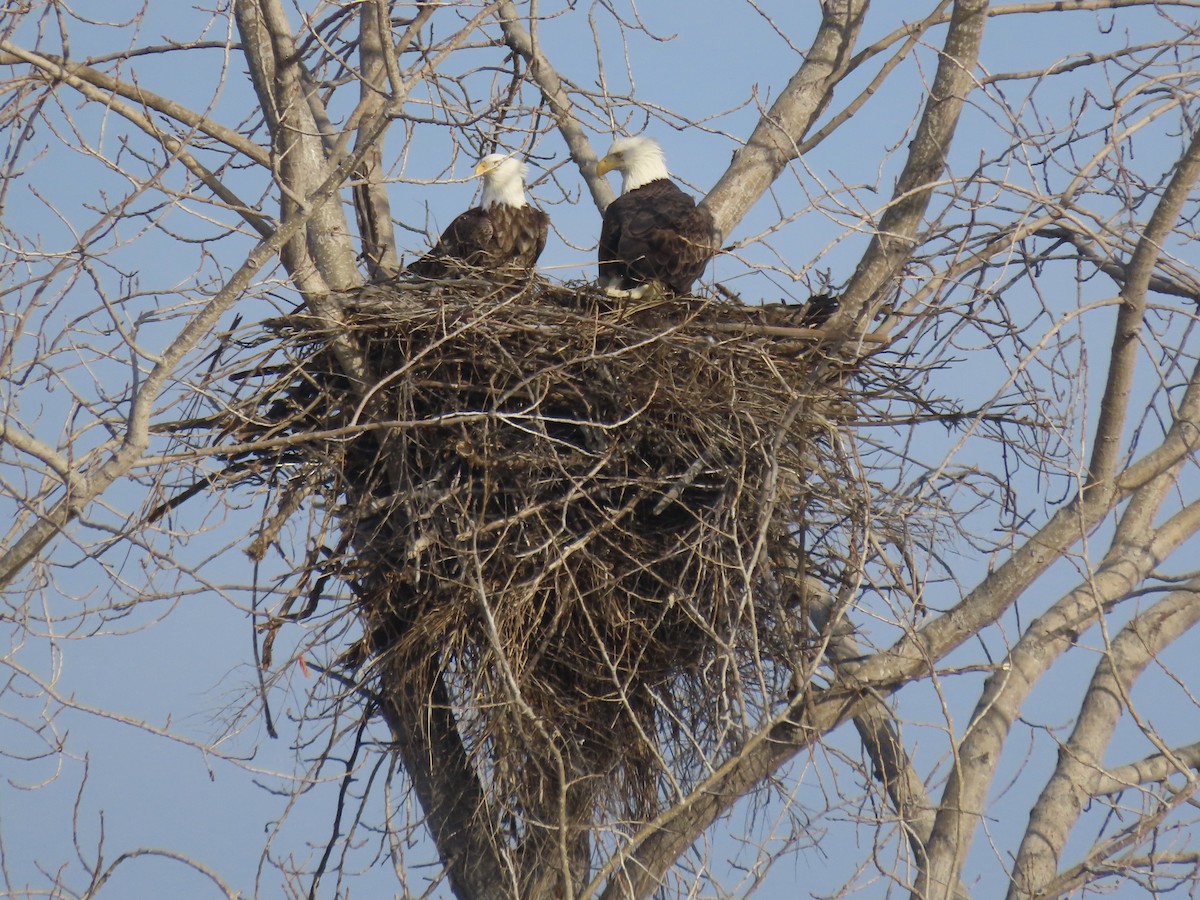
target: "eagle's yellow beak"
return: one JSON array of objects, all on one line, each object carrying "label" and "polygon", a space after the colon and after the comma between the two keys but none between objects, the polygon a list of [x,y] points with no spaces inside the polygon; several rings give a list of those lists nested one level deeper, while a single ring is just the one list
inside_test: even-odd
[{"label": "eagle's yellow beak", "polygon": [[601,159],[597,164],[596,171],[598,175],[603,175],[618,168],[620,159],[614,154],[610,154]]},{"label": "eagle's yellow beak", "polygon": [[495,164],[488,161],[480,161],[474,169],[474,177],[482,177],[495,168]]}]

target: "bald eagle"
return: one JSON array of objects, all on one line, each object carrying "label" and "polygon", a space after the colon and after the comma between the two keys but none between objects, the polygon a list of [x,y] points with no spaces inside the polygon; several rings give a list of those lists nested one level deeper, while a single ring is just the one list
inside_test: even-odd
[{"label": "bald eagle", "polygon": [[545,212],[527,204],[524,191],[524,182],[527,166],[514,158],[500,154],[492,154],[483,158],[474,169],[474,176],[483,178],[483,195],[480,205],[464,212],[453,220],[430,251],[407,267],[406,272],[423,278],[438,279],[467,274],[474,268],[510,276],[528,277],[547,242],[549,218]]},{"label": "bald eagle", "polygon": [[655,140],[643,137],[617,139],[596,167],[600,176],[617,169],[622,175],[621,195],[604,211],[599,247],[599,284],[611,294],[640,297],[651,283],[658,283],[668,295],[686,295],[718,248],[719,241],[712,214],[670,180],[662,150]]}]

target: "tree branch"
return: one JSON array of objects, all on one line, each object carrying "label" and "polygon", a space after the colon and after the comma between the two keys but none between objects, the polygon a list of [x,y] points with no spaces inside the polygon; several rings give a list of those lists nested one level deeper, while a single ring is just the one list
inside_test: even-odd
[{"label": "tree branch", "polygon": [[177,136],[163,131],[148,115],[118,100],[101,88],[76,76],[72,70],[55,62],[52,58],[29,52],[5,42],[0,42],[0,48],[16,59],[36,67],[73,88],[88,99],[101,104],[118,113],[161,144],[168,153],[177,157],[198,179],[263,237],[271,235],[271,224],[240,198],[193,156],[186,146]]},{"label": "tree branch", "polygon": [[1141,760],[1102,772],[1092,788],[1093,796],[1098,797],[1115,794],[1146,784],[1162,783],[1180,774],[1180,762],[1192,773],[1200,771],[1200,741],[1173,749],[1170,754],[1160,753],[1148,756]]},{"label": "tree branch", "polygon": [[832,327],[870,319],[881,293],[885,293],[910,255],[937,180],[941,177],[965,99],[976,84],[974,72],[987,18],[987,0],[957,0],[952,11],[948,32],[928,99],[891,201],[881,218],[875,234],[841,298],[842,306],[830,322]]},{"label": "tree branch", "polygon": [[[914,899],[948,897],[952,886],[959,879],[996,770],[995,763],[1028,693],[1053,662],[1070,647],[1076,635],[1149,575],[1161,560],[1158,552],[1169,552],[1174,547],[1156,545],[1152,519],[1174,483],[1174,471],[1167,471],[1141,489],[1126,509],[1111,545],[1097,571],[1031,623],[1006,658],[1006,666],[987,680],[971,721],[957,751],[955,762],[940,802],[934,830],[927,847],[929,867],[919,875],[913,894]],[[1176,546],[1185,538],[1179,534]]]},{"label": "tree branch", "polygon": [[[81,473],[77,490],[71,490],[0,555],[0,589],[8,584],[45,546],[67,524],[78,516],[81,510],[136,464],[149,442],[149,418],[154,401],[165,387],[182,360],[211,332],[220,318],[244,293],[255,274],[307,225],[308,218],[317,213],[338,191],[350,171],[361,162],[362,155],[383,133],[388,121],[382,116],[373,126],[370,140],[334,168],[313,194],[305,199],[303,210],[258,244],[239,268],[205,306],[184,327],[157,359],[132,401],[124,436],[109,458],[91,471]],[[334,341],[334,350],[349,377],[360,378],[365,370],[347,334]],[[318,299],[317,311],[337,315],[337,305],[326,297]]]},{"label": "tree branch", "polygon": [[24,433],[12,425],[0,420],[0,444],[6,444],[41,461],[67,486],[68,491],[78,490],[81,486],[79,476],[70,460],[45,443]]},{"label": "tree branch", "polygon": [[[924,868],[926,864],[926,847],[933,830],[935,819],[935,808],[903,744],[892,709],[880,696],[874,695],[863,704],[863,708],[853,716],[853,722],[872,762],[874,775],[884,788],[902,827],[917,867]],[[846,622],[846,635],[839,634],[831,641],[827,654],[840,680],[850,681],[861,663],[849,663],[853,659],[861,659],[856,643],[850,636],[853,632]],[[953,894],[954,900],[968,900],[970,893],[960,881]]]},{"label": "tree branch", "polygon": [[[399,271],[399,261],[390,210],[390,202],[383,175],[382,148],[377,144],[369,150],[355,175],[356,183],[353,193],[357,223],[369,281]],[[380,114],[387,104],[387,96],[401,86],[392,73],[396,66],[390,39],[390,23],[387,0],[376,0],[358,7],[360,61],[358,107],[367,119]],[[417,14],[426,18],[431,14],[431,8],[425,7]]]},{"label": "tree branch", "polygon": [[528,31],[521,25],[519,12],[512,0],[503,0],[498,6],[498,14],[506,44],[524,59],[554,117],[559,131],[567,145],[569,154],[587,184],[597,209],[602,212],[615,197],[609,181],[596,173],[597,157],[578,119],[568,93],[560,76]]},{"label": "tree branch", "polygon": [[[1112,279],[1119,287],[1124,288],[1128,279],[1128,266],[1101,252],[1092,241],[1075,229],[1061,224],[1039,228],[1036,235],[1066,242],[1076,249],[1080,256],[1094,264],[1097,269]],[[1194,281],[1187,283],[1188,275],[1184,272],[1178,272],[1179,278],[1169,278],[1154,272],[1147,281],[1147,288],[1151,291],[1175,296],[1194,301],[1200,301],[1200,285]]]},{"label": "tree branch", "polygon": [[1200,130],[1197,130],[1153,212],[1127,268],[1127,280],[1121,292],[1121,303],[1116,322],[1105,390],[1101,404],[1092,457],[1089,465],[1087,482],[1089,486],[1114,477],[1121,445],[1136,365],[1148,286],[1164,243],[1189,196],[1192,186],[1200,175]]},{"label": "tree branch", "polygon": [[1176,808],[1185,804],[1193,804],[1200,781],[1192,779],[1150,813],[1137,817],[1114,837],[1095,848],[1080,862],[1064,872],[1047,885],[1040,896],[1061,897],[1092,881],[1118,872],[1126,873],[1136,866],[1155,867],[1162,860],[1171,864],[1183,864],[1195,867],[1200,854],[1178,856],[1173,854],[1138,856],[1131,854],[1121,857],[1114,856],[1126,848],[1139,846],[1152,838],[1156,830],[1160,829],[1168,815]]},{"label": "tree branch", "polygon": [[1060,752],[1057,767],[1034,806],[1018,852],[1008,896],[1012,899],[1041,896],[1041,889],[1055,878],[1065,843],[1078,817],[1095,794],[1095,787],[1103,773],[1103,758],[1128,699],[1133,683],[1157,655],[1200,620],[1200,603],[1196,602],[1200,584],[1200,579],[1164,598],[1151,609],[1130,621],[1119,633],[1096,668],[1071,736]]},{"label": "tree branch", "polygon": [[82,896],[82,900],[92,900],[113,876],[118,868],[125,863],[145,858],[152,857],[174,861],[191,868],[212,882],[228,900],[235,900],[244,895],[226,883],[217,872],[199,861],[177,851],[168,849],[145,847],[122,853],[101,872],[96,872],[86,892]]},{"label": "tree branch", "polygon": [[[722,766],[681,801],[645,827],[598,872],[597,879],[609,878],[601,900],[622,900],[643,895],[658,883],[664,871],[707,827],[763,779],[823,735],[862,710],[880,692],[888,692],[931,672],[939,660],[1003,614],[1023,591],[1076,542],[1093,530],[1126,493],[1096,491],[1078,497],[1055,513],[1049,522],[999,566],[958,604],[916,632],[901,639],[893,648],[868,658],[852,677],[836,682],[827,690],[799,697],[757,734],[739,755]],[[1196,371],[1171,430],[1180,444],[1169,455],[1155,457],[1157,476],[1188,456],[1181,448],[1200,433],[1200,369]]]},{"label": "tree branch", "polygon": [[823,5],[822,23],[803,63],[768,112],[762,116],[744,146],[736,152],[732,163],[703,201],[713,214],[716,227],[723,240],[774,182],[787,164],[798,157],[800,142],[832,98],[834,89],[847,72],[850,53],[861,30],[867,7],[867,0],[827,0]]},{"label": "tree branch", "polygon": [[[398,693],[385,696],[382,710],[395,738],[395,747],[427,819],[427,826],[440,855],[455,894],[461,900],[511,900],[518,895],[493,842],[494,824],[488,820],[484,795],[459,736],[458,725],[437,665],[436,654],[430,653],[425,673],[400,672],[385,679],[387,683],[401,686]],[[430,695],[421,694],[417,685],[432,685]]]},{"label": "tree branch", "polygon": [[[907,58],[932,26],[946,22],[944,11],[952,0],[940,0],[938,7],[921,21],[905,26],[904,31],[906,38],[903,46],[883,64],[867,86],[817,131],[801,143],[798,149],[800,154],[809,152],[831,135],[869,101],[898,65]],[[887,44],[876,45],[855,55],[844,69],[846,74],[855,70],[867,58]]]},{"label": "tree branch", "polygon": [[181,104],[136,85],[129,84],[85,64],[67,62],[53,55],[26,51],[5,40],[0,43],[0,65],[11,65],[22,62],[37,66],[48,75],[76,87],[76,82],[83,82],[116,95],[125,97],[139,105],[163,114],[200,133],[207,135],[270,170],[270,156],[261,147],[242,135]]},{"label": "tree branch", "polygon": [[296,286],[307,296],[347,290],[362,283],[349,237],[349,229],[340,204],[323,204],[318,209],[305,211],[302,204],[313,193],[328,168],[326,151],[309,102],[316,102],[303,83],[298,53],[279,0],[235,0],[234,12],[254,84],[269,124],[273,143],[273,170],[280,188],[281,222],[285,224],[293,217],[302,216],[305,225],[280,255]]},{"label": "tree branch", "polygon": [[[874,697],[853,720],[873,765],[873,774],[884,788],[903,827],[915,858],[923,862],[926,843],[932,830],[934,819],[933,807],[921,779],[912,765],[900,737],[893,712],[881,697]],[[832,624],[832,599],[818,582],[807,593],[811,619],[821,634],[830,634],[825,654],[839,680],[851,681],[862,664],[863,654],[854,637],[855,627],[844,617]]]}]

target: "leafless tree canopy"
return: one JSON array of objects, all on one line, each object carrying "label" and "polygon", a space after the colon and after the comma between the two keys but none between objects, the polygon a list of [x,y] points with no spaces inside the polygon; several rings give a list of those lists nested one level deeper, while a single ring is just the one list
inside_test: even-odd
[{"label": "leafless tree canopy", "polygon": [[[670,4],[227,0],[213,9],[106,3],[101,18],[58,0],[24,0],[0,16],[4,165],[1,195],[0,619],[9,638],[0,668],[0,875],[6,895],[115,896],[139,877],[168,894],[502,898],[793,895],[985,896],[1046,897],[1124,890],[1193,893],[1200,877],[1197,675],[1200,380],[1195,344],[1200,158],[1200,0],[1076,0]],[[711,210],[724,244],[695,297],[617,302],[591,286],[600,215],[614,191],[594,165],[614,136],[646,132],[663,142],[674,175]],[[554,222],[539,278],[414,282],[401,272],[471,200],[466,174],[488,152],[513,153],[531,162],[530,194]],[[125,751],[178,759],[178,795],[130,801],[91,767]],[[176,847],[126,825],[131,811],[201,822],[206,835]],[[243,797],[249,811],[255,844],[219,849],[219,835]],[[837,296],[836,312],[814,329],[804,301]]]}]

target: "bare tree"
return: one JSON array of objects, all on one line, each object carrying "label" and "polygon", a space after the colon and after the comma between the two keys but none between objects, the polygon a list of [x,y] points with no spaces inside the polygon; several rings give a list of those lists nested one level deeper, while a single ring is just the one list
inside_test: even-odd
[{"label": "bare tree", "polygon": [[[1195,245],[1200,151],[1197,0],[936,1],[712,4],[691,16],[633,5],[233,1],[210,13],[130,4],[98,22],[55,0],[10,4],[0,25],[6,151],[0,193],[3,280],[0,613],[10,640],[0,681],[7,787],[69,817],[75,835],[27,860],[13,823],[0,818],[0,872],[7,892],[92,897],[136,866],[169,861],[219,895],[346,896],[365,870],[385,870],[398,892],[468,898],[726,896],[768,891],[781,860],[811,853],[828,872],[807,889],[822,894],[1067,896],[1137,884],[1152,893],[1199,882],[1196,646],[1200,361],[1192,348],[1200,281]],[[651,132],[712,212],[725,244],[699,300],[614,310],[588,285],[600,212],[614,195],[594,164],[613,135]],[[101,787],[86,772],[110,725],[259,784],[280,809],[242,861],[115,841],[82,814]],[[405,286],[401,271],[466,199],[465,164],[495,150],[528,158],[559,239],[537,284]],[[251,631],[229,658],[252,664],[213,728],[88,699],[71,667],[93,646],[149,638],[184,660],[198,602],[210,620]],[[801,317],[807,297],[837,294],[838,311],[815,330]]]}]

